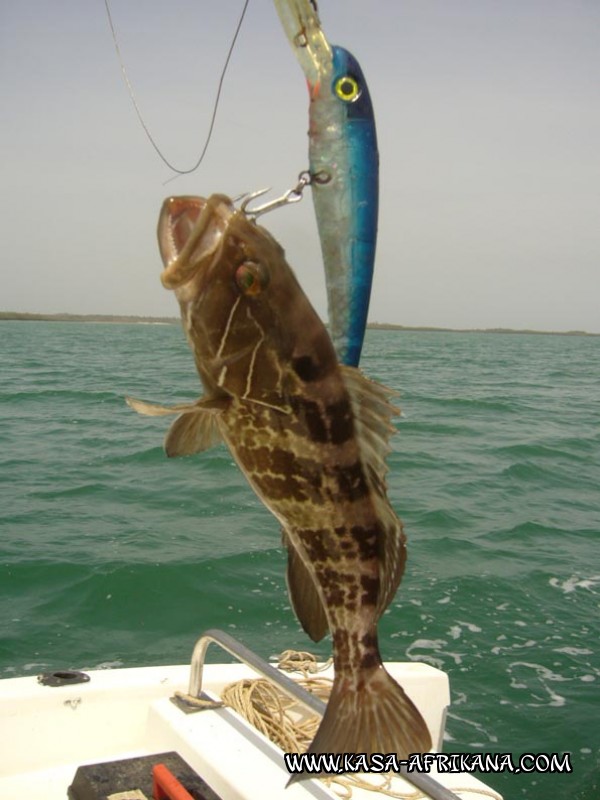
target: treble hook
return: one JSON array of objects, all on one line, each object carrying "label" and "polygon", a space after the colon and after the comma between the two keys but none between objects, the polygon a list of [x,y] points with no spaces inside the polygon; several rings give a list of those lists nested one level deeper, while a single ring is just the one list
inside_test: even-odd
[{"label": "treble hook", "polygon": [[322,172],[314,175],[307,171],[302,171],[299,176],[297,184],[282,195],[282,196],[260,206],[251,209],[247,208],[250,202],[270,191],[270,188],[261,189],[247,195],[241,204],[240,209],[245,215],[255,220],[261,215],[283,206],[298,202],[302,199],[304,190],[309,185],[313,183],[326,183],[331,179],[329,175],[323,176]]}]

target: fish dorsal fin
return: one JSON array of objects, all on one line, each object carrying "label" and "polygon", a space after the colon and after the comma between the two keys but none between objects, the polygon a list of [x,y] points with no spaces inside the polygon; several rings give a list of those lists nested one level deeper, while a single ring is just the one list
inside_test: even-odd
[{"label": "fish dorsal fin", "polygon": [[322,601],[319,595],[313,578],[293,544],[286,531],[282,528],[282,539],[288,553],[287,580],[288,592],[293,609],[304,630],[314,642],[320,641],[325,635],[329,628]]},{"label": "fish dorsal fin", "polygon": [[224,396],[213,398],[200,398],[195,404],[180,404],[169,407],[153,404],[127,397],[125,402],[138,413],[150,416],[159,416],[180,414],[169,429],[165,438],[164,447],[168,457],[190,455],[204,451],[220,442],[222,437],[218,425],[218,418],[220,414],[229,404],[228,398]]},{"label": "fish dorsal fin", "polygon": [[387,472],[386,457],[390,450],[389,438],[396,430],[390,419],[400,411],[390,402],[395,392],[369,379],[356,368],[344,366],[340,368],[349,394],[354,415],[357,439],[368,482],[372,489],[378,517],[383,530],[378,546],[381,569],[381,586],[377,606],[377,619],[393,599],[403,574],[406,558],[405,537],[402,526],[387,497],[385,476]]},{"label": "fish dorsal fin", "polygon": [[352,407],[357,428],[357,435],[360,439],[361,447],[365,448],[365,454],[371,466],[379,471],[382,479],[387,471],[385,458],[390,451],[389,438],[396,430],[390,419],[399,413],[399,409],[390,402],[392,398],[396,393],[383,385],[369,379],[358,369],[342,365],[341,370],[346,388],[350,396]]}]

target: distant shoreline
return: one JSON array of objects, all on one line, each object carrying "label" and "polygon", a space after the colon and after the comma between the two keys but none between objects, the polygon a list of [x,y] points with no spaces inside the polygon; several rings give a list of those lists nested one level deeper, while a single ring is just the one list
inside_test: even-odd
[{"label": "distant shoreline", "polygon": [[[127,315],[77,314],[62,313],[56,314],[45,314],[24,312],[0,311],[0,321],[33,321],[56,322],[84,322],[107,323],[148,324],[179,324],[179,317],[160,317]],[[368,324],[368,329],[383,330],[392,330],[410,332],[438,332],[461,333],[551,335],[570,336],[587,336],[598,337],[600,333],[590,333],[578,330],[568,331],[542,331],[526,329],[496,328],[481,328],[471,329],[425,326],[407,326],[388,323],[375,323]]]},{"label": "distant shoreline", "polygon": [[529,329],[516,329],[499,327],[491,328],[457,328],[426,326],[405,326],[388,323],[375,323],[368,323],[368,329],[396,330],[403,331],[432,332],[465,333],[490,334],[510,334],[533,335],[560,336],[587,336],[596,337],[600,336],[600,333],[591,333],[579,330],[563,331],[545,331]]},{"label": "distant shoreline", "polygon": [[165,324],[173,324],[181,322],[178,317],[164,317],[142,316],[123,315],[81,314],[60,313],[56,314],[44,314],[24,312],[0,312],[0,321],[12,320],[23,321],[68,322],[126,323]]}]

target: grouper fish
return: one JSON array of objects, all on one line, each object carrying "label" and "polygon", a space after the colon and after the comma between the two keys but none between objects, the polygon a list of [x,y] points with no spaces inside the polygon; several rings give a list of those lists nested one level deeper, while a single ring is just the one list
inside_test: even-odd
[{"label": "grouper fish", "polygon": [[329,334],[301,288],[276,240],[220,194],[206,200],[196,197],[173,197],[164,201],[158,225],[159,246],[165,267],[161,277],[164,287],[173,289],[180,304],[182,321],[205,392],[196,403],[167,408],[128,398],[129,405],[144,415],[178,414],[166,435],[165,448],[169,456],[197,454],[223,439],[254,491],[281,524],[289,558],[287,579],[292,605],[306,632],[316,641],[331,630],[335,676],[326,712],[308,752],[317,753],[397,753],[399,758],[431,749],[430,733],[418,709],[383,667],[377,640],[377,621],[394,596],[404,569],[406,554],[404,530],[386,495],[385,463],[394,412],[388,389],[367,379],[358,369],[339,365]]}]

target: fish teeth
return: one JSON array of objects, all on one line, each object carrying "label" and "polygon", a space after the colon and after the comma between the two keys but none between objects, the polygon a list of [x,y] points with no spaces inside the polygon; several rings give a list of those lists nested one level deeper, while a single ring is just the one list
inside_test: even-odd
[{"label": "fish teeth", "polygon": [[167,228],[167,233],[168,243],[171,249],[173,257],[174,259],[178,254],[178,249],[175,236],[175,227],[176,223],[173,218],[169,218]]}]

